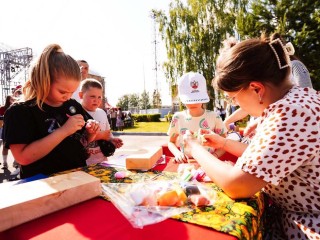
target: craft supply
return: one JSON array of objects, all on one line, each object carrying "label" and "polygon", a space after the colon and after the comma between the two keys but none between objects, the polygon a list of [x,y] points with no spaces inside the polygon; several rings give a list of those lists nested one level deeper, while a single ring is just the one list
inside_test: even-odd
[{"label": "craft supply", "polygon": [[130,176],[130,172],[126,171],[118,171],[120,172],[116,172],[114,176],[116,177],[114,178],[121,179],[122,179]]},{"label": "craft supply", "polygon": [[126,168],[128,169],[150,170],[155,164],[162,156],[163,154],[162,147],[148,147],[141,149],[133,154],[129,154],[126,158]]},{"label": "craft supply", "polygon": [[0,199],[0,232],[10,228],[34,219],[56,211],[95,197],[101,195],[102,192],[100,180],[84,172],[78,171],[43,179],[16,185],[10,187],[1,192]]}]

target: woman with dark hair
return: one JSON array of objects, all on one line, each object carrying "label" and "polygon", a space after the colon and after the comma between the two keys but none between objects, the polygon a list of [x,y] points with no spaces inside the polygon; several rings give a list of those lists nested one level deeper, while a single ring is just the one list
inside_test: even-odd
[{"label": "woman with dark hair", "polygon": [[[239,106],[249,114],[255,117],[259,117],[256,133],[249,145],[238,143],[239,158],[234,166],[229,165],[205,151],[200,143],[195,139],[190,138],[186,140],[191,150],[192,155],[206,172],[208,176],[233,199],[250,197],[262,189],[279,210],[269,221],[276,224],[267,230],[272,230],[270,239],[320,239],[320,171],[319,167],[320,135],[320,94],[311,88],[303,88],[293,85],[290,79],[291,63],[288,51],[279,38],[272,40],[264,38],[246,40],[237,44],[225,52],[217,67],[213,85],[224,92],[228,102]],[[235,147],[234,142],[211,132],[202,132],[205,144],[230,152]]]}]

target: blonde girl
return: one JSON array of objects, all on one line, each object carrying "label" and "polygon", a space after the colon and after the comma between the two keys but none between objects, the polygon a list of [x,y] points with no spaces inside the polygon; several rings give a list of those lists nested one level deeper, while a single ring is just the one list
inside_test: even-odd
[{"label": "blonde girl", "polygon": [[96,133],[99,129],[98,123],[90,119],[79,103],[71,98],[72,94],[79,86],[81,77],[79,65],[71,56],[64,53],[60,46],[55,43],[46,47],[40,56],[34,63],[30,71],[30,77],[23,88],[23,93],[24,99],[14,104],[6,113],[4,120],[4,132],[6,140],[6,146],[10,148],[14,157],[21,167],[20,172],[21,178],[30,177],[37,174],[42,174],[49,175],[58,172],[86,165],[86,161],[87,155],[84,147],[91,141],[95,139]]}]

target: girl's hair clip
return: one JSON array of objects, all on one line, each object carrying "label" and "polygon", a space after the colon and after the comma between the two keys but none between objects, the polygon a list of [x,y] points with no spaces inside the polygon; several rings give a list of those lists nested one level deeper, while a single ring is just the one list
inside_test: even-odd
[{"label": "girl's hair clip", "polygon": [[295,51],[294,47],[291,42],[288,42],[285,46],[285,48],[290,56],[294,55]]},{"label": "girl's hair clip", "polygon": [[[269,43],[270,46],[275,55],[276,58],[279,66],[279,69],[284,69],[282,68],[290,67],[291,65],[291,61],[289,55],[289,53],[285,46],[283,45],[282,41],[278,38],[274,40],[273,40],[270,42]],[[281,65],[281,62],[277,52],[274,47],[273,44],[279,44],[283,50],[283,51],[285,54],[285,59],[287,64],[283,65]],[[293,51],[294,49],[292,45]]]}]

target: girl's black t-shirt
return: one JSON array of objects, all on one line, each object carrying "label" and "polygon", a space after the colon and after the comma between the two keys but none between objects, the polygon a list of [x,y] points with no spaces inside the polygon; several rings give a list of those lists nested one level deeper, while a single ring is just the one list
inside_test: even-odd
[{"label": "girl's black t-shirt", "polygon": [[[37,106],[35,100],[31,100],[24,102],[13,104],[6,112],[4,119],[4,131],[6,142],[6,146],[8,147],[12,144],[29,144],[50,134],[56,129],[62,126],[67,120],[69,115],[82,114],[85,120],[91,118],[76,100],[70,99],[61,106],[59,107],[54,107],[44,104],[42,110]],[[86,132],[84,128],[67,137],[55,147],[52,151],[42,158],[28,165],[22,166],[20,168],[20,177],[25,178],[40,174],[50,175],[62,171],[84,166],[86,165],[86,160],[88,156],[85,149],[86,143]]]}]

